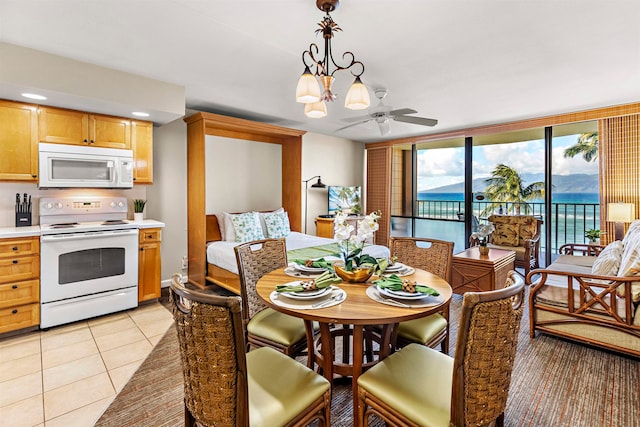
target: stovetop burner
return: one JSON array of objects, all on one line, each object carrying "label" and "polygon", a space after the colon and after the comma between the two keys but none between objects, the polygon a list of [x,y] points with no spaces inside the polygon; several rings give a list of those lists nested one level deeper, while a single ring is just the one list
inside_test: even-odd
[{"label": "stovetop burner", "polygon": [[128,221],[119,219],[114,219],[116,220],[106,220],[101,224],[104,225],[115,225],[128,224]]},{"label": "stovetop burner", "polygon": [[67,222],[69,223],[64,223],[52,224],[49,226],[50,228],[55,229],[72,228],[78,225],[78,222]]}]

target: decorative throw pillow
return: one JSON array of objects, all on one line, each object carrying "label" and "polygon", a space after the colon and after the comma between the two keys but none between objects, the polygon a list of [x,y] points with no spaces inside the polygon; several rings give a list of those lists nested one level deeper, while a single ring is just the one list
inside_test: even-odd
[{"label": "decorative throw pillow", "polygon": [[283,207],[282,209],[282,207],[270,212],[258,212],[263,233],[265,237],[269,235],[268,232],[267,226],[265,220],[265,215],[272,213],[280,213],[285,212]]},{"label": "decorative throw pillow", "polygon": [[264,213],[263,217],[265,221],[267,230],[267,236],[270,238],[279,238],[286,237],[290,232],[290,225],[287,213],[284,210],[281,212]]},{"label": "decorative throw pillow", "polygon": [[[622,242],[623,246],[623,251],[620,263],[620,267],[617,275],[623,277],[640,276],[640,229],[634,226],[634,230],[630,229]],[[640,301],[640,282],[632,282],[632,298],[634,302]],[[618,294],[622,296],[624,295],[624,287],[618,287]]]},{"label": "decorative throw pillow", "polygon": [[233,223],[231,218],[232,214],[225,212],[222,213],[224,219],[223,220],[224,225],[220,228],[225,230],[222,236],[225,241],[229,241],[234,242],[236,241],[235,231]]},{"label": "decorative throw pillow", "polygon": [[513,246],[518,246],[519,238],[519,224],[503,223],[495,223],[495,230],[492,234],[491,239],[491,243],[496,245]]},{"label": "decorative throw pillow", "polygon": [[524,241],[527,239],[531,239],[535,235],[537,226],[537,221],[535,217],[531,216],[524,216],[519,219],[520,223],[519,230],[519,245],[524,245]]},{"label": "decorative throw pillow", "polygon": [[620,267],[621,257],[622,259],[623,246],[621,241],[614,241],[605,247],[595,260],[592,266],[592,274],[599,275],[616,276]]},{"label": "decorative throw pillow", "polygon": [[235,233],[235,241],[240,243],[257,240],[264,239],[264,235],[260,223],[258,212],[246,212],[248,213],[236,214],[232,214],[230,215]]},{"label": "decorative throw pillow", "polygon": [[216,213],[215,216],[217,217],[218,225],[220,231],[221,239],[225,241],[225,214],[226,213],[222,212],[220,213]]}]

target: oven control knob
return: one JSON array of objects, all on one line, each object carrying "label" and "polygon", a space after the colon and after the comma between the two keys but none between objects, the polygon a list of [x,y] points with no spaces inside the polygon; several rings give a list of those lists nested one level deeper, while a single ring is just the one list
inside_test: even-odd
[{"label": "oven control knob", "polygon": [[116,207],[116,204],[113,200],[110,204],[111,209],[112,208]]},{"label": "oven control knob", "polygon": [[64,206],[63,205],[61,202],[57,202],[55,205],[55,208],[60,209]]},{"label": "oven control knob", "polygon": [[44,203],[43,207],[46,209],[51,209],[53,207],[51,203],[47,202],[48,203]]},{"label": "oven control knob", "polygon": [[118,203],[118,207],[122,208],[122,207],[126,206],[125,205],[123,201],[119,201]]}]

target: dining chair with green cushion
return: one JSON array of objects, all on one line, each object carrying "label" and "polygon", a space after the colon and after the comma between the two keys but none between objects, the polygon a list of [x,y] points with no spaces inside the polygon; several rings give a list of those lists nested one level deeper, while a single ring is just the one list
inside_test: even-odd
[{"label": "dining chair with green cushion", "polygon": [[256,291],[256,284],[263,275],[277,269],[287,267],[287,257],[285,239],[264,239],[241,244],[235,247],[235,253],[238,267],[244,319],[247,332],[247,342],[249,346],[260,347],[269,346],[289,356],[295,356],[306,350],[307,346],[305,326],[303,320],[279,312],[267,307]]},{"label": "dining chair with green cushion", "polygon": [[175,274],[170,285],[170,302],[177,329],[184,383],[185,426],[305,426],[317,420],[324,426],[330,426],[330,383],[323,377],[291,358],[269,347],[264,347],[246,353],[245,331],[241,311],[241,299],[236,296],[221,296],[185,288]]},{"label": "dining chair with green cushion", "polygon": [[466,426],[503,425],[505,411],[524,303],[524,278],[510,270],[505,288],[486,292],[468,292],[464,294],[455,354],[455,358],[421,345],[410,344],[381,361],[358,378],[359,419],[366,425],[370,415],[375,414],[391,425],[404,426],[462,427]]},{"label": "dining chair with green cushion", "polygon": [[[454,243],[435,239],[424,238],[390,237],[390,248],[391,256],[401,263],[430,272],[449,282],[451,275],[451,267]],[[403,347],[411,343],[418,343],[434,348],[439,344],[443,353],[448,353],[449,345],[449,304],[441,312],[422,318],[399,323],[395,340],[397,348]]]}]

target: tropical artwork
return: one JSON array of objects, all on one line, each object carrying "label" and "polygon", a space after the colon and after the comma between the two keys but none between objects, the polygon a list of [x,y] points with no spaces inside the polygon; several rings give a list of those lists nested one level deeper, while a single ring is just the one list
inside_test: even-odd
[{"label": "tropical artwork", "polygon": [[340,212],[347,214],[359,214],[362,212],[361,203],[361,187],[357,186],[331,186],[328,188],[329,208],[329,214],[333,214]]}]

